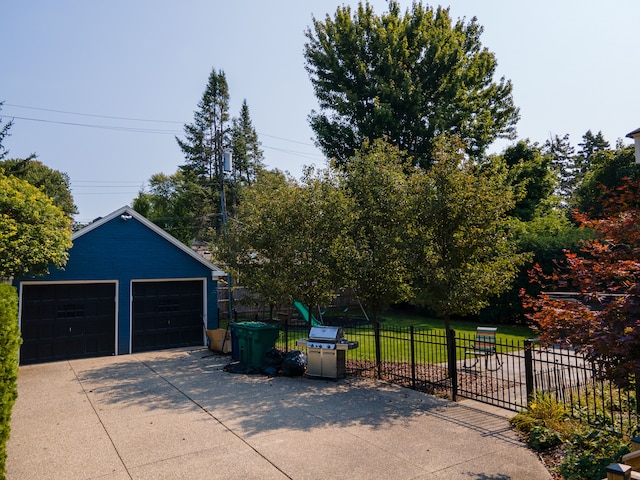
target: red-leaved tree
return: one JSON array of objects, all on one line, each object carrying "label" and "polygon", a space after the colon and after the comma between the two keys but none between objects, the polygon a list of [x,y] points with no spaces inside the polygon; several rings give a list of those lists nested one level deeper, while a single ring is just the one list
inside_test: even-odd
[{"label": "red-leaved tree", "polygon": [[539,330],[541,341],[547,344],[558,344],[575,347],[600,364],[608,377],[620,386],[628,386],[640,372],[640,181],[625,179],[624,184],[616,189],[606,190],[598,216],[575,213],[575,218],[583,228],[590,228],[595,232],[595,239],[584,242],[579,253],[566,252],[565,262],[558,264],[551,274],[544,273],[538,265],[530,271],[531,281],[541,284],[542,293],[534,298],[522,293],[524,306],[531,312],[528,316]]}]

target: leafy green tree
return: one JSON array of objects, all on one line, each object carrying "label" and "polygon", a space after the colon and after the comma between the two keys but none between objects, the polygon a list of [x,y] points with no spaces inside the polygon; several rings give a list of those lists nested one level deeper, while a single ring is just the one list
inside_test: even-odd
[{"label": "leafy green tree", "polygon": [[49,168],[41,162],[37,160],[33,156],[26,159],[8,159],[0,162],[0,170],[4,170],[5,174],[14,176],[24,180],[37,187],[52,199],[54,205],[60,208],[66,215],[70,217],[79,213],[75,204],[71,193],[69,176],[65,173]]},{"label": "leafy green tree", "polygon": [[225,260],[233,270],[236,284],[246,288],[253,294],[249,300],[268,305],[272,317],[274,308],[282,304],[290,304],[293,300],[290,281],[290,267],[288,254],[278,248],[282,244],[286,247],[282,239],[289,235],[288,212],[295,207],[297,185],[294,179],[278,171],[263,171],[258,174],[256,181],[242,192],[242,196],[236,216],[229,220],[226,244],[212,248],[220,258]]},{"label": "leafy green tree", "polygon": [[394,303],[401,302],[409,298],[410,278],[406,239],[408,228],[409,184],[407,176],[412,167],[406,156],[395,147],[381,140],[376,140],[371,143],[366,142],[344,166],[344,188],[347,196],[352,202],[348,227],[348,241],[344,243],[346,255],[341,258],[346,261],[344,269],[359,300],[364,306],[374,326],[374,337],[378,377],[381,373],[381,344],[379,314]]},{"label": "leafy green tree", "polygon": [[224,151],[230,148],[229,113],[229,95],[226,77],[223,71],[211,70],[205,90],[194,114],[193,123],[184,125],[184,140],[176,138],[179,147],[185,156],[186,163],[179,168],[186,174],[193,175],[197,180],[201,188],[201,195],[194,201],[193,210],[208,217],[208,224],[215,227],[220,231],[220,221],[223,204],[220,200],[224,185],[224,175],[222,165]]},{"label": "leafy green tree", "polygon": [[475,163],[465,155],[463,142],[459,138],[442,136],[436,141],[432,169],[414,175],[413,213],[416,223],[411,254],[414,276],[414,302],[431,309],[444,319],[448,331],[451,316],[476,313],[488,304],[490,298],[507,290],[527,258],[528,254],[518,253],[507,223],[509,211],[513,209],[515,202],[514,192],[508,183],[508,174],[505,166],[494,162],[493,168],[479,169]]},{"label": "leafy green tree", "polygon": [[71,247],[71,219],[60,209],[53,204],[50,198],[37,188],[25,181],[12,176],[7,176],[0,171],[0,278],[8,278],[16,276],[42,274],[47,272],[50,265],[56,268],[65,266],[68,256],[67,250]]},{"label": "leafy green tree", "polygon": [[514,188],[517,195],[515,205],[510,215],[522,221],[530,221],[536,216],[556,206],[553,197],[556,179],[551,168],[551,161],[549,157],[542,155],[540,147],[536,144],[532,144],[527,141],[519,141],[518,143],[505,149],[501,157],[508,167],[508,181]]},{"label": "leafy green tree", "polygon": [[602,188],[612,190],[625,183],[625,177],[634,179],[640,177],[640,167],[635,162],[634,146],[620,146],[614,150],[610,149],[599,150],[591,155],[589,167],[585,174],[584,179],[575,192],[574,206],[581,212],[585,213],[591,211],[596,213],[600,210],[603,200],[608,194]]},{"label": "leafy green tree", "polygon": [[294,233],[289,241],[294,255],[292,260],[293,276],[300,283],[292,290],[297,293],[295,298],[310,306],[330,303],[337,291],[346,285],[340,257],[344,252],[345,230],[350,218],[351,204],[340,188],[339,176],[330,169],[316,171],[311,167],[307,167],[304,173],[296,202],[290,214],[291,227]]},{"label": "leafy green tree", "polygon": [[236,217],[230,219],[228,226],[227,244],[222,251],[229,263],[237,273],[237,284],[247,288],[271,308],[297,300],[312,306],[330,301],[341,286],[337,257],[340,251],[342,232],[349,213],[348,206],[338,187],[337,178],[329,171],[316,172],[308,168],[301,183],[279,172],[259,171],[257,181],[243,190]]},{"label": "leafy green tree", "polygon": [[169,176],[161,173],[155,174],[150,178],[148,190],[141,191],[133,202],[133,208],[154,223],[184,243],[189,245],[198,232],[211,227],[206,224],[208,217],[198,217],[193,208],[201,197],[200,186],[192,175],[178,171],[174,174]]},{"label": "leafy green tree", "polygon": [[519,114],[513,102],[511,83],[503,78],[495,82],[496,56],[481,45],[480,37],[483,29],[474,18],[466,24],[464,20],[452,21],[447,8],[432,9],[417,2],[402,15],[398,1],[390,0],[388,13],[376,15],[368,3],[360,3],[354,12],[347,6],[339,7],[333,18],[327,15],[323,20],[313,19],[313,26],[306,31],[307,42],[304,48],[307,69],[321,110],[310,113],[310,121],[317,143],[327,156],[343,163],[349,160],[367,139],[383,138],[411,156],[417,164],[426,167],[430,165],[434,139],[442,133],[454,134],[465,139],[465,150],[477,159],[496,138],[513,138]]},{"label": "leafy green tree", "polygon": [[346,164],[344,170],[344,193],[352,201],[348,226],[349,243],[345,243],[345,270],[359,299],[369,313],[370,319],[377,325],[379,314],[391,305],[408,299],[410,290],[410,276],[406,250],[407,246],[409,191],[408,173],[412,168],[405,155],[395,147],[378,139],[370,144],[366,142]]},{"label": "leafy green tree", "polygon": [[497,297],[492,298],[489,305],[479,313],[479,319],[484,322],[491,323],[510,323],[525,322],[525,312],[523,308],[520,295],[522,291],[526,291],[529,295],[536,295],[539,291],[539,286],[530,282],[528,271],[536,264],[540,265],[544,272],[551,272],[558,262],[562,260],[567,249],[577,249],[582,242],[590,238],[590,231],[578,228],[567,216],[565,211],[560,209],[550,209],[537,215],[529,221],[518,221],[512,222],[514,239],[517,245],[517,252],[531,252],[531,257],[525,264],[520,267],[516,278],[508,290]]},{"label": "leafy green tree", "polygon": [[[551,167],[551,156],[542,154],[540,146],[527,140],[508,147],[497,158],[497,162],[504,162],[508,168],[507,181],[515,192],[515,207],[509,213],[517,253],[531,252],[533,259],[522,265],[509,289],[489,300],[489,305],[479,312],[480,321],[495,323],[512,323],[525,320],[519,293],[522,288],[531,288],[526,271],[533,265],[533,261],[538,261],[546,265],[554,259],[562,257],[564,248],[575,244],[578,237],[575,226],[568,220],[564,211],[559,208],[559,199],[554,194],[557,179]],[[481,168],[487,168],[484,163]]]}]

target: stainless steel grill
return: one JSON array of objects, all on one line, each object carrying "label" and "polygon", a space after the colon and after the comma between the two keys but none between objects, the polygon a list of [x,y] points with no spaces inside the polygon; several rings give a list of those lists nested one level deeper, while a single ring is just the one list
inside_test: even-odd
[{"label": "stainless steel grill", "polygon": [[359,342],[349,341],[344,338],[344,332],[342,327],[324,326],[311,327],[308,338],[296,340],[297,346],[306,347],[308,363],[307,366],[307,376],[313,377],[332,378],[342,378],[345,376],[346,364],[346,351],[357,348]]}]

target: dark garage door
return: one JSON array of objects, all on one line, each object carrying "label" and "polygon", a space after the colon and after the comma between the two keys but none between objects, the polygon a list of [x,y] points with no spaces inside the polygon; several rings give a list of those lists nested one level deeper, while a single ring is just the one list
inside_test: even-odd
[{"label": "dark garage door", "polygon": [[94,283],[92,284],[32,284],[23,286],[21,320],[21,329],[23,340],[20,355],[21,364],[38,363],[61,360],[110,355],[115,354],[115,283]]},{"label": "dark garage door", "polygon": [[190,281],[133,282],[133,333],[132,348],[133,352],[138,352],[203,344],[203,281]]}]

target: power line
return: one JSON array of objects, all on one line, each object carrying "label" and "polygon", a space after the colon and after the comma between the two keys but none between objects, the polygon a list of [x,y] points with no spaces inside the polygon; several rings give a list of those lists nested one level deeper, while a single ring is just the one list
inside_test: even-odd
[{"label": "power line", "polygon": [[75,184],[80,183],[109,183],[130,184],[135,184],[135,185],[146,182],[146,181],[139,180],[141,181],[134,181],[136,180],[131,181],[109,180],[77,180],[75,181],[71,182]]},{"label": "power line", "polygon": [[58,121],[34,118],[26,117],[0,115],[0,119],[15,119],[38,122],[52,124],[56,124],[72,126],[110,130],[131,132],[136,133],[168,134],[174,135],[183,133],[180,131],[171,130],[149,129],[130,127],[126,127],[107,125],[85,124],[87,123],[70,122]]},{"label": "power line", "polygon": [[310,143],[291,140],[284,138],[267,134],[256,132],[258,135],[262,136],[276,139],[289,142],[292,143],[296,143],[302,145],[310,146],[314,146],[315,147],[316,146]]},{"label": "power line", "polygon": [[325,158],[321,154],[317,154],[308,152],[301,152],[297,151],[278,148],[265,145],[260,145],[264,148],[281,152],[304,158],[311,160],[321,159]]},{"label": "power line", "polygon": [[[58,124],[72,126],[119,131],[123,131],[135,133],[166,134],[174,136],[183,132],[171,130],[149,129],[140,128],[90,124],[74,122],[67,122],[15,116],[11,117],[0,115],[0,119],[17,119],[52,124]],[[312,160],[321,158],[325,158],[321,154],[317,154],[312,152],[304,152],[274,147],[265,144],[261,144],[262,147],[268,149]],[[311,145],[292,140],[288,140],[278,137],[267,135],[263,135],[265,136],[304,145]]]},{"label": "power line", "polygon": [[[145,119],[141,118],[103,115],[44,108],[27,106],[8,103],[4,103],[3,107],[10,107],[41,111],[89,117],[129,121],[176,124],[185,125],[187,122],[171,120]],[[8,119],[13,118],[25,120],[76,126],[81,126],[95,128],[99,128],[147,133],[163,133],[175,135],[184,133],[182,131],[149,129],[140,129],[129,127],[107,126],[98,125],[75,122],[66,122],[25,117],[13,117],[0,115],[0,118]],[[297,144],[315,147],[314,144],[259,132],[256,132],[258,135]]]},{"label": "power line", "polygon": [[129,191],[111,192],[113,191],[105,192],[75,192],[74,190],[73,195],[74,197],[78,196],[95,195],[102,195],[100,196],[109,195],[122,195],[135,196],[140,192],[136,191]]},{"label": "power line", "polygon": [[5,103],[2,105],[18,108],[59,113],[82,116],[122,120],[133,121],[147,122],[162,123],[167,123],[184,124],[182,122],[167,120],[146,119],[126,117],[101,115],[97,114],[92,114],[59,110],[34,107],[13,104]]}]

